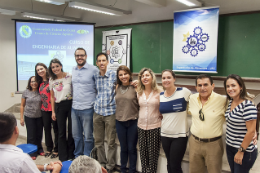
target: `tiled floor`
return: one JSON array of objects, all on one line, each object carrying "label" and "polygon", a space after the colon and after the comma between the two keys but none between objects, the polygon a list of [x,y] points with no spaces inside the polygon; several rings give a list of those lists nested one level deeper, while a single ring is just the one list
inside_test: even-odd
[{"label": "tiled floor", "polygon": [[[60,160],[57,158],[51,159],[50,157],[46,158],[44,157],[46,156],[38,156],[36,160],[34,162],[37,164],[42,165],[46,163],[50,163],[52,160],[52,162]],[[27,143],[26,142],[26,139],[24,138],[18,138],[17,143],[16,141],[16,145],[23,144]],[[44,151],[46,151],[46,147],[43,143],[43,147]],[[115,173],[119,173],[121,172],[115,171],[113,172]]]}]

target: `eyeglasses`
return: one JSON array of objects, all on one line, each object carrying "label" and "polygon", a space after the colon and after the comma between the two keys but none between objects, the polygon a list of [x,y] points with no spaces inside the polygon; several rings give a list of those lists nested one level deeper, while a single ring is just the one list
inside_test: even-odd
[{"label": "eyeglasses", "polygon": [[202,107],[199,111],[199,117],[201,121],[204,121],[205,120],[204,113],[202,111]]},{"label": "eyeglasses", "polygon": [[76,58],[83,57],[86,55],[75,55]]},{"label": "eyeglasses", "polygon": [[29,83],[36,83],[36,81],[32,81]]}]

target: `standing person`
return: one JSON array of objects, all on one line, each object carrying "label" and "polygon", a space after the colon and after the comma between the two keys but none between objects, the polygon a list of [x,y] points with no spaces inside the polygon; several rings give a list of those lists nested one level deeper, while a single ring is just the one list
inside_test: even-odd
[{"label": "standing person", "polygon": [[[109,63],[107,54],[103,53],[99,53],[96,58],[96,63],[99,68],[99,72],[97,72],[94,76],[97,92],[97,94],[94,106],[93,126],[94,132],[95,146],[97,149],[97,157],[100,164],[108,170],[108,173],[112,172],[115,166],[116,148],[115,140],[116,136],[116,125],[115,120],[116,104],[114,99],[115,95],[116,73],[111,70],[107,70],[107,66]],[[107,157],[106,156],[104,146],[104,144],[105,130],[106,132],[108,148]]]},{"label": "standing person", "polygon": [[187,104],[191,91],[184,87],[176,87],[174,83],[176,78],[175,73],[171,70],[164,70],[162,73],[162,86],[164,87],[165,91],[160,94],[160,111],[163,117],[161,127],[161,136],[162,146],[166,155],[167,161],[167,167],[168,173],[182,173],[181,163],[185,153],[189,134],[189,129],[187,121],[187,111],[186,113]]},{"label": "standing person", "polygon": [[149,172],[150,173],[156,173],[157,169],[158,160],[160,149],[160,135],[161,119],[161,115],[159,111],[160,97],[160,92],[163,91],[157,87],[156,78],[152,70],[148,68],[144,68],[139,72],[138,79],[138,84],[137,88],[139,107],[140,105],[138,124],[138,135],[140,151],[140,155],[142,168],[143,173]]},{"label": "standing person", "polygon": [[246,88],[244,83],[240,76],[234,74],[230,74],[224,82],[224,86],[229,103],[225,115],[227,123],[226,138],[226,151],[228,160],[230,167],[232,173],[248,173],[252,167],[257,157],[257,147],[252,140],[254,136],[256,127],[257,111],[255,106],[250,99],[247,94]]},{"label": "standing person", "polygon": [[137,125],[137,121],[139,109],[139,103],[138,105],[137,95],[134,86],[130,85],[130,83],[132,80],[132,74],[130,70],[127,66],[121,65],[117,70],[117,82],[118,86],[116,90],[116,94],[115,98],[117,107],[116,106],[116,111],[115,115],[116,119],[116,127],[118,138],[120,143],[121,151],[120,155],[121,159],[121,173],[127,173],[127,168],[126,168],[129,156],[129,173],[135,173],[136,171],[137,151],[136,147],[138,138]]},{"label": "standing person", "polygon": [[93,129],[93,117],[94,109],[93,107],[96,95],[95,82],[93,75],[98,72],[98,68],[94,66],[89,64],[86,62],[87,56],[85,49],[81,48],[77,48],[74,54],[76,62],[77,62],[77,66],[73,68],[72,75],[73,97],[71,116],[72,120],[72,133],[75,144],[75,149],[74,154],[76,158],[81,155],[85,155],[90,156],[90,153],[94,146]]},{"label": "standing person", "polygon": [[27,143],[37,145],[38,149],[38,151],[34,153],[30,154],[30,155],[34,161],[35,160],[38,154],[44,156],[44,153],[41,142],[42,141],[43,125],[42,117],[41,112],[41,97],[38,91],[38,84],[36,80],[35,81],[35,76],[31,76],[28,81],[27,89],[23,92],[21,101],[20,112],[20,122],[21,126],[24,126],[24,122],[25,122],[27,131]]},{"label": "standing person", "polygon": [[189,103],[188,112],[192,117],[192,122],[190,130],[191,134],[189,141],[189,173],[200,173],[205,172],[205,165],[209,173],[221,173],[222,169],[222,157],[224,152],[222,138],[223,130],[223,126],[226,101],[226,97],[218,94],[213,91],[215,85],[211,76],[205,74],[201,74],[195,79],[197,93],[190,96]]},{"label": "standing person", "polygon": [[[73,153],[75,148],[74,145],[74,141],[72,137],[72,128],[71,117],[72,95],[72,76],[68,73],[63,72],[62,65],[60,61],[56,58],[51,60],[49,67],[50,78],[49,83],[50,90],[51,96],[51,100],[52,110],[56,110],[52,112],[52,118],[54,121],[57,120],[59,137],[58,138],[58,148],[59,158],[61,161],[65,161],[70,159],[74,159],[74,155]],[[67,127],[66,129],[67,123],[67,118],[68,120],[68,140],[66,137]]]},{"label": "standing person", "polygon": [[[49,85],[49,77],[48,70],[46,65],[42,63],[37,63],[35,67],[35,77],[37,82],[40,86],[39,87],[39,92],[41,96],[41,111],[45,135],[45,144],[47,148],[47,152],[45,152],[45,157],[47,157],[51,156],[51,158],[55,158],[58,157],[58,130],[57,121],[52,120],[52,114],[51,99]],[[51,130],[53,126],[54,134],[54,145],[53,142]]]}]

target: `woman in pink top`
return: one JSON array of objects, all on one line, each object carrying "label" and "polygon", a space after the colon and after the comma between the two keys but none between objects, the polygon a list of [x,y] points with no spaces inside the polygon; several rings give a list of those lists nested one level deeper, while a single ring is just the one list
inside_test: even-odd
[{"label": "woman in pink top", "polygon": [[139,72],[138,79],[138,84],[137,88],[139,107],[140,105],[138,124],[138,135],[142,170],[143,173],[149,172],[150,173],[156,173],[159,154],[160,148],[160,135],[161,119],[162,117],[159,111],[160,95],[161,89],[159,89],[156,82],[156,78],[152,70],[148,68],[144,68]]}]

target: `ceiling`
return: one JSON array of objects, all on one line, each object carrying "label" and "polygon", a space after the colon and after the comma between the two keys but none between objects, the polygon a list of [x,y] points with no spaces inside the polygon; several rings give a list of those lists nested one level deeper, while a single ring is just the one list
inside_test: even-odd
[{"label": "ceiling", "polygon": [[[70,0],[72,1],[94,3],[127,11],[132,11],[132,14],[125,15],[119,16],[111,16],[103,14],[93,12],[85,11],[68,7],[68,4],[60,5],[55,5],[39,2],[32,0],[0,0],[0,8],[4,9],[15,10],[17,14],[12,18],[19,19],[29,19],[27,18],[21,17],[21,12],[28,12],[33,13],[55,15],[55,16],[75,18],[78,20],[76,21],[85,22],[96,23],[96,26],[102,26],[135,23],[163,20],[168,20],[173,19],[173,12],[183,10],[189,9],[191,8],[174,0]],[[220,6],[220,14],[224,14],[244,12],[259,11],[260,13],[260,0],[199,0],[202,4],[203,7]]]}]

